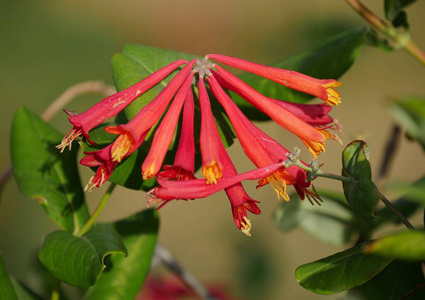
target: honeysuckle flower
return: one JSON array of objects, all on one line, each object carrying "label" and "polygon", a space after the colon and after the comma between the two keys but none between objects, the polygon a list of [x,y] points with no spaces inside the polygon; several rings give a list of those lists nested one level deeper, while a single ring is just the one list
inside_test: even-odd
[{"label": "honeysuckle flower", "polygon": [[333,79],[317,79],[295,71],[287,70],[259,64],[228,56],[216,54],[209,54],[208,57],[217,61],[236,68],[250,72],[274,81],[280,84],[299,91],[313,95],[323,100],[330,105],[337,105],[341,102],[339,93],[332,88],[341,86],[341,83]]},{"label": "honeysuckle flower", "polygon": [[[225,70],[219,66],[215,65],[219,75],[221,76],[222,80],[226,81],[228,85],[233,86],[237,93],[255,107],[259,108],[263,112],[273,119],[277,124],[298,136],[307,147],[311,153],[315,157],[326,149],[323,147],[326,145],[325,141],[330,138],[338,139],[333,135],[324,129],[313,127],[267,97],[261,94],[235,76]],[[212,74],[218,74],[214,70]]]},{"label": "honeysuckle flower", "polygon": [[204,77],[200,76],[198,82],[199,100],[201,112],[201,123],[200,146],[202,157],[202,173],[207,180],[207,184],[215,184],[222,175],[223,165],[220,159],[219,151],[219,147],[222,142],[218,135],[214,117],[211,110],[210,102],[203,78]]},{"label": "honeysuckle flower", "polygon": [[152,178],[158,173],[163,163],[165,156],[170,145],[176,128],[181,110],[188,93],[191,92],[191,86],[194,74],[191,72],[186,79],[177,93],[168,111],[156,131],[148,154],[142,166],[142,175],[144,180]]},{"label": "honeysuckle flower", "polygon": [[145,138],[147,133],[155,124],[159,120],[172,98],[189,74],[196,60],[193,60],[184,67],[170,82],[160,93],[157,97],[148,104],[130,121],[126,124],[114,126],[109,126],[105,127],[105,131],[114,134],[119,134],[118,138],[114,141],[111,151],[113,161],[121,162],[126,157],[137,149],[141,144]]},{"label": "honeysuckle flower", "polygon": [[108,180],[112,173],[118,163],[113,161],[112,161],[110,153],[112,147],[112,143],[106,147],[100,150],[88,152],[85,152],[86,156],[80,160],[80,163],[85,166],[92,167],[99,167],[96,171],[94,176],[91,177],[88,184],[86,185],[85,190],[93,191],[94,187],[99,187]]},{"label": "honeysuckle flower", "polygon": [[148,192],[147,204],[150,206],[152,204],[160,204],[159,209],[163,207],[169,201],[178,199],[185,200],[204,198],[240,182],[246,180],[257,180],[268,176],[283,167],[283,163],[282,162],[256,169],[230,177],[222,178],[218,179],[216,184],[206,184],[206,179],[197,179],[181,181],[171,181],[158,178],[157,179],[159,186],[154,188]]},{"label": "honeysuckle flower", "polygon": [[70,150],[73,140],[83,135],[91,144],[95,144],[90,138],[89,131],[102,123],[107,119],[117,114],[132,102],[144,93],[157,84],[177,68],[181,65],[188,62],[185,60],[177,60],[145,78],[139,82],[127,88],[104,99],[86,111],[80,114],[74,114],[64,111],[70,115],[69,122],[73,125],[72,129],[68,132],[56,148],[60,149],[62,153],[67,146]]},{"label": "honeysuckle flower", "polygon": [[158,178],[169,180],[184,180],[195,179],[194,173],[195,165],[195,153],[194,130],[194,103],[193,94],[189,92],[186,97],[183,110],[183,116],[181,134],[173,165],[163,165],[163,171],[157,174]]}]

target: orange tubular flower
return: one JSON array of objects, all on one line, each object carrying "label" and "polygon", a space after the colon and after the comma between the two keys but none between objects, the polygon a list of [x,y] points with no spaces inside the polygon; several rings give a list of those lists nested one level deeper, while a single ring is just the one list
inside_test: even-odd
[{"label": "orange tubular flower", "polygon": [[[217,65],[215,65],[219,75],[228,85],[232,86],[238,94],[255,107],[259,108],[263,112],[269,116],[279,125],[298,136],[307,147],[311,153],[316,158],[318,154],[326,150],[324,147],[326,145],[325,141],[330,138],[337,138],[324,129],[320,129],[313,127],[270,99],[259,93],[251,87],[233,75]],[[218,74],[214,70],[212,74]]]},{"label": "orange tubular flower", "polygon": [[178,121],[181,110],[188,93],[191,92],[191,86],[193,79],[193,72],[191,72],[177,93],[168,111],[157,129],[148,154],[142,166],[142,175],[144,180],[152,178],[158,173],[161,167],[168,149],[171,143]]},{"label": "orange tubular flower", "polygon": [[198,85],[199,95],[199,100],[201,112],[201,123],[200,146],[202,157],[202,171],[203,175],[207,180],[207,184],[216,184],[218,179],[222,177],[223,165],[219,157],[219,146],[222,142],[218,135],[216,124],[211,109],[209,97],[202,77],[199,77]]},{"label": "orange tubular flower", "polygon": [[193,95],[190,91],[187,95],[184,105],[182,127],[180,138],[173,165],[164,165],[163,168],[165,170],[157,174],[158,178],[169,180],[186,180],[195,179],[194,173],[195,163],[195,154],[194,131],[194,102]]},{"label": "orange tubular flower", "polygon": [[228,56],[216,54],[209,54],[208,57],[230,66],[256,74],[274,81],[280,84],[299,91],[313,95],[321,99],[330,105],[338,105],[341,101],[339,93],[332,88],[341,86],[341,83],[333,79],[317,79],[298,72],[263,65]]}]

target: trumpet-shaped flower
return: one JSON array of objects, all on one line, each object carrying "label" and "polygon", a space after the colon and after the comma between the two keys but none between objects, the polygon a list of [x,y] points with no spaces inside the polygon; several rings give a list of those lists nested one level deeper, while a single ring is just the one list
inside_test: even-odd
[{"label": "trumpet-shaped flower", "polygon": [[341,102],[339,93],[332,88],[341,86],[341,83],[333,79],[317,79],[298,72],[263,65],[228,56],[216,54],[209,54],[208,57],[230,66],[256,74],[274,81],[280,84],[299,91],[313,95],[323,100],[330,105],[337,105]]},{"label": "trumpet-shaped flower", "polygon": [[195,165],[195,154],[194,131],[194,103],[193,94],[189,92],[186,97],[183,110],[183,118],[180,138],[173,165],[164,165],[163,168],[165,170],[157,174],[158,178],[169,180],[184,180],[195,179],[194,173]]},{"label": "trumpet-shaped flower", "polygon": [[62,153],[67,146],[71,150],[71,147],[73,140],[82,135],[91,143],[94,144],[90,139],[89,131],[102,123],[107,119],[117,114],[132,102],[144,93],[157,84],[177,68],[181,65],[188,62],[185,60],[177,60],[154,73],[137,83],[127,88],[104,99],[86,111],[80,114],[73,114],[66,111],[70,116],[69,121],[73,126],[72,128],[62,140],[60,144],[56,148],[60,149]]}]

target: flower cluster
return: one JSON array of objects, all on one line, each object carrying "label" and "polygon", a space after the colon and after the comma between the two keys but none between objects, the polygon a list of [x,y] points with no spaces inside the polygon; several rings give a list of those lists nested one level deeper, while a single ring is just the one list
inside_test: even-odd
[{"label": "flower cluster", "polygon": [[[159,185],[148,193],[148,205],[153,203],[160,204],[159,208],[174,199],[186,200],[206,197],[224,189],[230,201],[234,222],[243,233],[250,235],[251,224],[246,211],[260,215],[259,202],[249,197],[241,183],[244,180],[258,180],[258,187],[270,184],[276,192],[277,196],[289,201],[286,189],[287,185],[293,185],[302,199],[306,197],[312,202],[319,203],[320,199],[308,180],[306,171],[295,165],[285,168],[282,163],[289,152],[284,147],[253,124],[230,98],[226,90],[235,92],[257,109],[267,115],[279,125],[299,137],[314,157],[323,152],[328,139],[339,139],[328,130],[338,129],[340,125],[328,115],[332,105],[340,104],[340,96],[333,88],[341,84],[334,79],[316,79],[300,73],[257,64],[233,57],[215,54],[210,54],[202,60],[178,60],[164,67],[132,86],[108,97],[83,113],[74,115],[68,112],[72,128],[57,147],[62,151],[67,147],[71,148],[72,141],[81,135],[94,145],[88,132],[109,118],[117,114],[133,101],[165,78],[178,68],[182,67],[158,96],[140,110],[137,115],[126,124],[105,127],[105,131],[118,136],[111,144],[100,150],[86,153],[80,164],[98,169],[85,188],[91,190],[107,181],[116,166],[141,146],[153,126],[163,117],[155,132],[149,152],[141,167],[142,176],[144,180],[156,177]],[[256,74],[293,89],[316,96],[326,102],[321,104],[297,104],[266,97],[215,63],[210,62],[210,59],[226,65]],[[233,127],[237,137],[245,153],[257,168],[249,172],[238,174],[221,140],[212,111],[208,89],[224,109]],[[201,114],[200,137],[199,135],[203,179],[198,179],[194,176],[195,166],[194,117],[194,92],[195,88]],[[182,114],[182,125],[180,137],[173,165],[163,165],[164,159],[171,142],[179,120]]]}]

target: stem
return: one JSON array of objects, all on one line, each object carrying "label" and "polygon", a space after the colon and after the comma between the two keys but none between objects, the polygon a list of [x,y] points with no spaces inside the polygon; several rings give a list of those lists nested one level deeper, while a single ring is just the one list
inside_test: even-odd
[{"label": "stem", "polygon": [[320,170],[314,171],[312,168],[305,166],[299,159],[292,163],[295,165],[296,165],[302,169],[315,175],[315,176],[328,178],[345,182],[350,182],[348,183],[354,182],[354,179],[347,177],[334,174],[330,173],[324,172]]},{"label": "stem", "polygon": [[400,300],[404,300],[409,299],[415,295],[418,292],[425,287],[425,281],[423,281],[421,282],[406,294],[402,297],[401,296]]},{"label": "stem", "polygon": [[415,230],[414,226],[398,211],[395,207],[382,193],[378,191],[379,193],[380,200],[393,212],[406,227],[410,230]]},{"label": "stem", "polygon": [[396,124],[394,124],[393,127],[391,134],[387,142],[384,153],[381,163],[381,165],[376,183],[377,186],[380,186],[383,180],[384,180],[388,173],[396,151],[398,147],[400,139],[401,133],[401,128]]},{"label": "stem", "polygon": [[177,262],[175,258],[169,250],[160,244],[157,244],[155,250],[155,257],[160,261],[175,274],[179,277],[186,286],[198,295],[201,299],[210,300],[217,300],[209,292],[191,273],[186,270]]},{"label": "stem", "polygon": [[50,300],[59,300],[60,298],[60,281],[58,281],[55,285],[51,292],[51,295]]},{"label": "stem", "polygon": [[75,236],[79,237],[83,235],[90,230],[93,225],[95,221],[102,211],[117,184],[111,183],[108,188],[103,197],[94,211],[90,217],[81,229],[74,234]]},{"label": "stem", "polygon": [[375,28],[379,31],[393,40],[398,48],[402,48],[404,49],[423,64],[425,65],[425,52],[421,49],[412,41],[408,32],[402,32],[398,30],[390,24],[380,18],[362,3],[358,0],[346,0],[348,4],[352,6],[361,16]]}]

